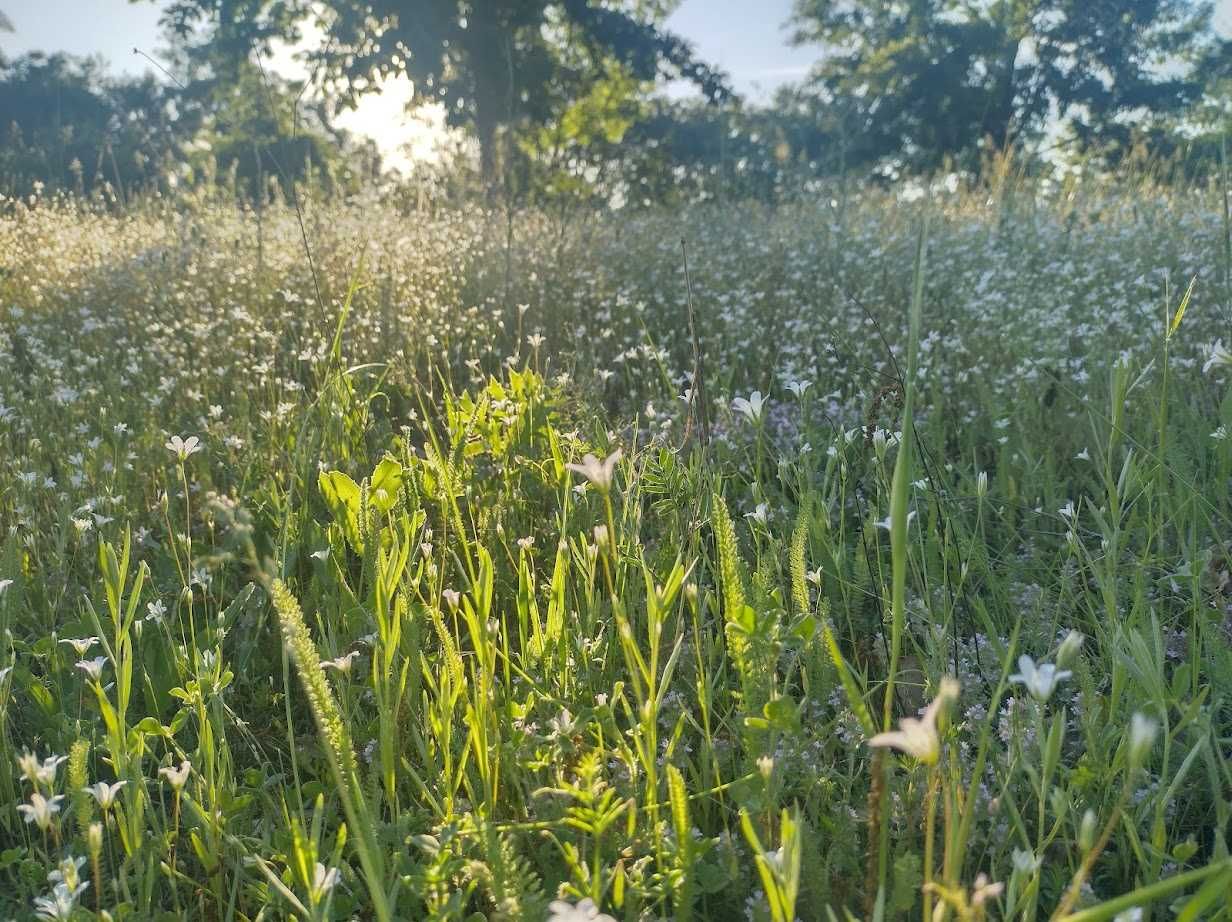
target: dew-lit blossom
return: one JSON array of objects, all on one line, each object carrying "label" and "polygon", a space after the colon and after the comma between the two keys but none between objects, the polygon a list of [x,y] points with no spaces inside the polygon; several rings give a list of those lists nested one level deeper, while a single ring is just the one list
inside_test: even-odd
[{"label": "dew-lit blossom", "polygon": [[112,807],[120,790],[127,784],[127,780],[121,780],[111,784],[101,781],[82,789],[95,799],[102,810],[107,811]]},{"label": "dew-lit blossom", "polygon": [[54,817],[60,810],[60,802],[64,799],[63,795],[57,795],[47,798],[35,790],[30,796],[29,804],[18,804],[17,808],[26,822],[36,825],[40,830],[45,831],[49,828]]},{"label": "dew-lit blossom", "polygon": [[159,769],[159,775],[163,777],[172,788],[177,791],[183,788],[191,772],[191,765],[187,760],[183,760],[178,768],[170,766],[164,766]]},{"label": "dew-lit blossom", "polygon": [[1024,685],[1033,698],[1042,703],[1049,701],[1058,684],[1072,675],[1071,671],[1058,669],[1055,664],[1042,662],[1037,665],[1030,656],[1023,654],[1018,659],[1019,672],[1009,677],[1011,682]]},{"label": "dew-lit blossom", "polygon": [[576,904],[563,900],[555,900],[550,903],[548,908],[549,914],[547,922],[615,922],[614,918],[608,914],[602,913],[590,898],[585,898]]},{"label": "dew-lit blossom", "polygon": [[354,661],[359,655],[359,651],[352,651],[333,659],[321,661],[321,665],[323,669],[332,669],[344,675],[349,675]]},{"label": "dew-lit blossom", "polygon": [[313,882],[310,891],[310,898],[314,903],[319,902],[331,891],[337,886],[341,879],[339,868],[328,868],[320,862],[316,862],[314,866]]},{"label": "dew-lit blossom", "polygon": [[763,415],[766,399],[759,391],[753,391],[748,398],[736,397],[731,402],[732,410],[743,415],[752,423],[758,423]]},{"label": "dew-lit blossom", "polygon": [[622,457],[622,450],[618,448],[606,458],[601,460],[595,455],[588,453],[583,457],[581,463],[571,463],[565,465],[567,469],[582,475],[603,494],[607,494],[611,489],[615,467]]},{"label": "dew-lit blossom", "polygon": [[96,682],[100,680],[103,668],[107,665],[108,659],[104,655],[87,660],[78,661],[74,667],[83,672],[87,677]]},{"label": "dew-lit blossom", "polygon": [[165,447],[174,454],[179,462],[184,462],[192,455],[201,450],[202,446],[198,436],[193,435],[185,438],[175,434],[166,442]]},{"label": "dew-lit blossom", "polygon": [[84,658],[87,652],[99,641],[98,637],[93,636],[82,638],[61,639],[60,643],[71,646],[76,653],[79,659]]},{"label": "dew-lit blossom", "polygon": [[959,685],[956,680],[948,677],[941,681],[936,697],[927,707],[920,718],[904,717],[899,722],[899,730],[880,733],[868,740],[869,746],[894,748],[926,764],[934,764],[940,756],[940,737],[938,721],[946,707],[958,697]]}]

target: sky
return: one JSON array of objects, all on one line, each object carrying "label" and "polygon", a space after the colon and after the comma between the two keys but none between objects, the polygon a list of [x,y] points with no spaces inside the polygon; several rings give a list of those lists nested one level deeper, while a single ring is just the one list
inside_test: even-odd
[{"label": "sky", "polygon": [[[766,100],[778,85],[802,78],[817,55],[816,49],[790,47],[783,25],[792,10],[792,0],[684,0],[667,23],[672,30],[694,42],[701,58],[728,72],[738,92],[755,99]],[[115,69],[138,74],[153,67],[133,52],[134,45],[155,56],[160,43],[158,25],[160,4],[155,0],[131,3],[126,0],[0,0],[0,7],[15,24],[16,34],[0,33],[0,50],[11,56],[32,50],[64,51],[76,54],[102,54]],[[406,170],[415,158],[429,158],[438,132],[439,112],[418,116],[403,113],[411,87],[404,79],[386,87],[380,97],[366,97],[359,110],[343,117],[341,127],[374,137],[388,164]],[[1217,0],[1217,22],[1225,32],[1232,31],[1232,0]]]},{"label": "sky", "polygon": [[[813,51],[788,47],[782,27],[791,10],[793,0],[685,0],[670,19],[669,27],[695,42],[704,59],[727,70],[740,90],[747,93],[768,92],[781,83],[802,76],[814,56]],[[61,50],[79,54],[102,54],[117,68],[140,74],[149,65],[131,53],[134,45],[152,53],[159,43],[158,30],[159,3],[146,0],[131,4],[128,0],[0,0],[0,6],[15,23],[16,35],[0,34],[0,48],[11,54],[34,50]]]}]

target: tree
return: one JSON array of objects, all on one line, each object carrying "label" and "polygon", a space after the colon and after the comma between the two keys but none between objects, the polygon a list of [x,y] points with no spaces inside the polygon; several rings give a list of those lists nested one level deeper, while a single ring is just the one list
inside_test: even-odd
[{"label": "tree", "polygon": [[830,111],[815,106],[813,98],[800,96],[791,88],[784,86],[767,106],[745,104],[716,107],[693,100],[656,100],[631,128],[617,152],[621,198],[636,206],[729,198],[774,201],[797,192],[810,181],[842,171],[841,151]]},{"label": "tree", "polygon": [[[364,163],[380,160],[371,141],[362,145],[344,131],[334,128],[322,105],[303,103],[304,85],[261,70],[254,64],[243,60],[227,67],[225,79],[210,70],[186,81],[176,96],[182,125],[204,144],[207,155],[222,174],[233,174],[240,191],[249,196],[264,194],[267,182],[283,183],[299,181],[312,171],[331,191],[351,154]],[[198,152],[193,161],[204,159]]]},{"label": "tree", "polygon": [[567,67],[562,49],[583,50],[588,66],[569,70],[574,89],[584,76],[597,81],[610,77],[613,63],[636,81],[650,81],[663,74],[682,77],[699,85],[710,98],[723,98],[729,91],[722,76],[697,59],[690,44],[660,26],[663,2],[598,2],[594,0],[344,0],[318,5],[281,0],[245,0],[227,5],[213,0],[174,0],[165,15],[183,36],[190,36],[200,22],[212,18],[219,26],[217,33],[234,54],[269,45],[274,38],[294,38],[310,16],[326,37],[312,58],[327,84],[342,88],[349,101],[378,87],[383,79],[404,73],[413,82],[417,101],[442,103],[450,126],[472,128],[478,142],[483,174],[490,181],[496,174],[499,132],[520,120],[536,125],[547,122],[560,96],[550,91]]},{"label": "tree", "polygon": [[1210,4],[1193,0],[796,0],[793,40],[798,44],[820,44],[825,54],[809,82],[816,93],[845,112],[845,142],[854,160],[893,160],[919,168],[934,168],[948,158],[973,168],[986,141],[998,147],[1038,141],[1052,126],[1062,127],[1082,149],[1126,142],[1136,129],[1153,120],[1173,116],[1201,97],[1202,83],[1196,64],[1214,43]]},{"label": "tree", "polygon": [[164,163],[177,158],[182,137],[178,134],[170,97],[165,87],[150,78],[113,79],[106,74],[97,60],[60,54],[50,55],[34,52],[10,61],[0,60],[0,180],[9,192],[27,192],[36,184],[88,192],[104,181],[121,191],[159,181]]},{"label": "tree", "polygon": [[37,185],[90,194],[106,182],[121,195],[152,188],[167,189],[171,180],[193,182],[212,175],[233,176],[244,194],[254,195],[266,181],[296,181],[311,170],[331,188],[346,170],[343,153],[359,153],[361,161],[374,162],[377,155],[369,144],[361,149],[345,132],[333,130],[320,110],[294,104],[300,87],[271,75],[261,75],[252,64],[235,69],[229,81],[200,80],[174,85],[151,77],[116,77],[107,73],[98,59],[32,52],[9,62],[0,57],[0,192],[28,194]]}]

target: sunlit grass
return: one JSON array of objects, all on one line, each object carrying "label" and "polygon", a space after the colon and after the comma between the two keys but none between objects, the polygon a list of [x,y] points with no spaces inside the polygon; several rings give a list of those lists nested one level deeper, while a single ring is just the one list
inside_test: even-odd
[{"label": "sunlit grass", "polygon": [[[683,214],[517,215],[511,254],[504,221],[473,210],[408,211],[378,197],[304,204],[310,264],[294,211],[271,205],[259,226],[229,202],[145,203],[121,214],[67,202],[4,202],[0,250],[0,914],[22,918],[574,919],[1110,918],[1135,909],[1220,919],[1228,904],[1230,626],[1228,323],[1223,227],[1217,194],[1141,187],[961,192],[912,202],[878,191],[779,207],[713,206]],[[696,324],[690,325],[679,238],[686,233]]]}]

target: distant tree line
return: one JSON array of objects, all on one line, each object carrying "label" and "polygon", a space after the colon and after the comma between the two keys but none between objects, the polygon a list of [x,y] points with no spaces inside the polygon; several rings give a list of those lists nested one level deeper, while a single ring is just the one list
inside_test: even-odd
[{"label": "distant tree line", "polygon": [[[89,193],[105,187],[119,193],[225,180],[244,193],[310,176],[334,189],[352,188],[379,167],[374,148],[334,128],[337,113],[396,74],[413,81],[416,104],[440,103],[448,124],[473,139],[474,149],[447,169],[473,173],[474,187],[509,198],[636,205],[731,196],[774,199],[834,176],[886,178],[950,171],[975,175],[990,158],[1011,149],[1028,169],[1073,160],[1109,168],[1137,156],[1168,157],[1191,175],[1219,167],[1232,87],[1232,46],[1213,29],[1211,4],[1197,0],[797,0],[788,28],[792,42],[817,50],[817,63],[807,77],[759,105],[737,98],[724,74],[701,60],[691,44],[664,26],[678,0],[172,0],[164,9],[166,78],[116,78],[94,61],[38,53],[0,62],[0,192],[22,195],[38,184]],[[308,30],[323,38],[307,55],[309,85],[281,80],[260,66],[277,43],[297,43]],[[662,93],[668,79],[683,80],[699,90],[690,100],[671,99]]]},{"label": "distant tree line", "polygon": [[356,186],[361,171],[377,167],[375,149],[330,128],[328,121],[294,103],[297,86],[247,71],[233,84],[197,83],[181,86],[150,76],[121,78],[107,72],[97,59],[34,52],[8,61],[0,55],[0,195],[25,195],[40,189],[72,191],[86,196],[104,192],[116,198],[208,183],[229,183],[247,197],[255,194],[259,183],[271,187],[311,175],[329,187]]}]

